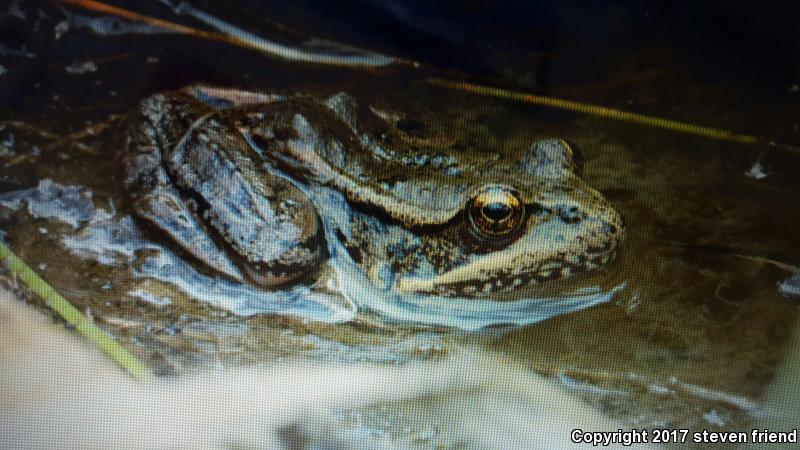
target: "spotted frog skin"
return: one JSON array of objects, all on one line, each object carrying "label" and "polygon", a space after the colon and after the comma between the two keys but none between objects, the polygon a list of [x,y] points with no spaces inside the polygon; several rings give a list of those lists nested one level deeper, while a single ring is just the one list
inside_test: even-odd
[{"label": "spotted frog skin", "polygon": [[145,100],[131,117],[124,159],[134,214],[167,235],[171,241],[208,268],[230,278],[274,289],[311,279],[332,254],[344,254],[375,286],[395,292],[460,297],[490,297],[598,268],[612,260],[625,233],[620,216],[599,193],[582,180],[570,145],[556,138],[535,141],[514,160],[487,152],[461,152],[405,134],[392,117],[343,93],[325,98],[296,94],[286,96],[196,85],[178,92],[157,94]]}]

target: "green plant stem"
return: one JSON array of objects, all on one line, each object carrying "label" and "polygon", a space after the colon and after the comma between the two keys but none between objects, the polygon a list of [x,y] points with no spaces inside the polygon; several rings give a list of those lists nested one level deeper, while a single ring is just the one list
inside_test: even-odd
[{"label": "green plant stem", "polygon": [[153,374],[144,364],[85,316],[62,296],[25,263],[15,255],[5,243],[0,242],[0,261],[5,261],[10,271],[26,284],[32,291],[42,298],[46,305],[54,311],[81,334],[96,344],[115,362],[136,379],[145,380],[152,378]]}]

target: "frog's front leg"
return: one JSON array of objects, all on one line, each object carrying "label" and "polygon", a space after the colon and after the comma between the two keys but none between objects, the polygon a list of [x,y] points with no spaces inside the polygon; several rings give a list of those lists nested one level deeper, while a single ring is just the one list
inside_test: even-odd
[{"label": "frog's front leg", "polygon": [[327,253],[321,222],[311,201],[299,188],[265,168],[258,154],[238,131],[211,108],[188,96],[160,95],[143,102],[138,128],[131,134],[128,155],[128,180],[138,214],[164,231],[191,254],[206,264],[236,279],[242,279],[241,272],[249,279],[261,285],[273,286],[293,281],[317,266]]},{"label": "frog's front leg", "polygon": [[195,212],[184,202],[161,163],[161,144],[156,127],[152,120],[161,118],[150,110],[154,105],[148,105],[146,101],[141,108],[145,114],[134,118],[136,123],[129,134],[127,145],[128,149],[126,156],[127,184],[136,215],[167,235],[172,241],[199,261],[237,281],[242,282],[244,278],[241,272],[225,253],[206,232]]}]

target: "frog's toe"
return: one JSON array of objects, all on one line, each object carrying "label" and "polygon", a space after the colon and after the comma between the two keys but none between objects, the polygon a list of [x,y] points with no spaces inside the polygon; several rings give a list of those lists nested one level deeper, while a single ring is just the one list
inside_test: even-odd
[{"label": "frog's toe", "polygon": [[312,272],[323,264],[327,256],[326,242],[319,216],[312,210],[305,209],[290,217],[283,216],[284,221],[262,228],[255,238],[251,237],[249,246],[237,252],[244,259],[239,265],[253,282],[268,287],[283,285],[297,280]]},{"label": "frog's toe", "polygon": [[316,246],[306,247],[296,246],[287,250],[274,260],[257,263],[247,263],[242,265],[247,275],[253,282],[266,287],[280,286],[297,281],[317,269],[323,261],[326,255],[323,246]]}]

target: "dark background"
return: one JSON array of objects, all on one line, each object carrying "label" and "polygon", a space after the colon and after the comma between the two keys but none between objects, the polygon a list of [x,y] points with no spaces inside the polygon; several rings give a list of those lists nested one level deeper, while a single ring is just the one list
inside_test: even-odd
[{"label": "dark background", "polygon": [[[612,106],[694,122],[713,111],[738,111],[739,119],[707,125],[738,126],[743,131],[797,143],[798,94],[794,93],[800,80],[800,4],[796,1],[714,1],[680,2],[649,0],[526,2],[483,1],[361,0],[326,1],[320,0],[215,2],[198,0],[192,5],[272,39],[292,43],[315,36],[421,61],[423,70],[394,69],[390,74],[421,78],[434,74]],[[85,29],[71,29],[57,40],[52,29],[65,17],[56,2],[39,0],[20,2],[0,1],[0,10],[23,10],[25,18],[7,12],[0,20],[0,63],[6,71],[0,78],[0,114],[26,118],[53,117],[65,108],[100,115],[126,110],[132,102],[156,90],[173,89],[195,81],[240,86],[289,86],[299,80],[309,84],[379,82],[383,78],[357,71],[282,62],[224,44],[171,35],[146,35],[98,36]],[[116,1],[108,2],[154,16],[203,28],[193,19],[175,15],[159,1]],[[83,60],[97,61],[99,70],[88,78],[65,74],[64,65]],[[693,88],[710,86],[725,90],[725,94],[709,97],[695,94]],[[69,6],[69,10],[86,16],[95,14]],[[14,55],[19,48],[36,57]],[[158,57],[158,64],[147,64],[146,57]]]}]

